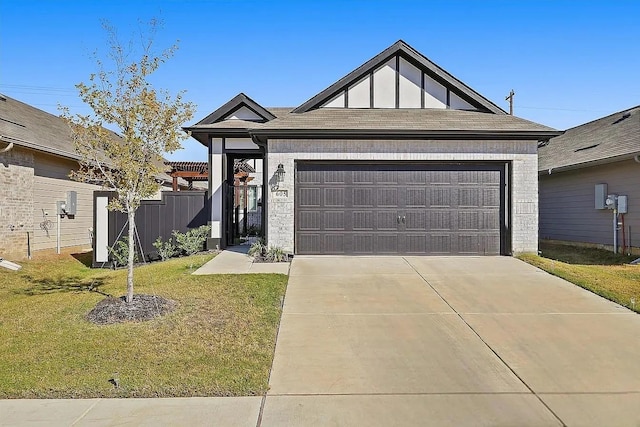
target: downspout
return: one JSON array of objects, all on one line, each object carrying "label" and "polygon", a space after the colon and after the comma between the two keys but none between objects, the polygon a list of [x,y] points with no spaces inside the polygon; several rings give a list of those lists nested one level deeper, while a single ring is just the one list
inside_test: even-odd
[{"label": "downspout", "polygon": [[[14,147],[14,143],[12,142],[6,146],[6,147],[1,150],[0,149],[0,153],[5,153],[9,151]],[[4,136],[5,135],[0,135],[0,139],[2,139]]]}]

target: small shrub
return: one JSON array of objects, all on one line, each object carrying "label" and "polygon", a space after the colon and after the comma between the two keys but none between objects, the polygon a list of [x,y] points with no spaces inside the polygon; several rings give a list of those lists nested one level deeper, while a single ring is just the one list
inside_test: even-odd
[{"label": "small shrub", "polygon": [[153,244],[157,251],[162,261],[165,261],[177,254],[177,248],[172,239],[165,242],[162,241],[162,237],[160,235]]},{"label": "small shrub", "polygon": [[249,256],[258,257],[262,257],[265,253],[267,248],[263,240],[261,239],[257,239],[250,247],[248,253]]},{"label": "small shrub", "polygon": [[185,233],[181,233],[175,230],[172,233],[177,243],[177,247],[184,253],[189,256],[203,250],[207,238],[212,228],[208,225],[189,230]]},{"label": "small shrub", "polygon": [[[113,246],[109,250],[109,254],[114,268],[121,267],[127,265],[128,261],[129,249],[128,236],[126,236],[115,242]],[[134,255],[134,262],[138,262],[137,252]]]},{"label": "small shrub", "polygon": [[285,262],[288,260],[288,256],[286,252],[282,248],[278,247],[269,247],[266,253],[265,258],[266,262]]}]

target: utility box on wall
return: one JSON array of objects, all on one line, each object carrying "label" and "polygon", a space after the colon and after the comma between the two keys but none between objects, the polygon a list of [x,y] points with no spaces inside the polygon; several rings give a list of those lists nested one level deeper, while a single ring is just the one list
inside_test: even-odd
[{"label": "utility box on wall", "polygon": [[606,202],[607,196],[607,184],[595,184],[595,209],[603,210],[607,208]]},{"label": "utility box on wall", "polygon": [[75,191],[68,191],[67,193],[67,197],[65,209],[65,213],[72,216],[76,215],[77,207],[77,192]]},{"label": "utility box on wall", "polygon": [[618,204],[618,213],[621,214],[626,214],[628,211],[628,200],[626,195],[620,195],[617,200]]}]

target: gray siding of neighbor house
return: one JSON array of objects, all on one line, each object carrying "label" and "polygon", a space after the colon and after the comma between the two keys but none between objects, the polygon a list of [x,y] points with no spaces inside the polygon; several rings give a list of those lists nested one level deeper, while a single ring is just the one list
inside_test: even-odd
[{"label": "gray siding of neighbor house", "polygon": [[608,194],[628,195],[628,214],[624,215],[625,228],[631,227],[631,244],[636,248],[640,247],[640,165],[632,160],[628,160],[603,165],[540,176],[540,238],[576,242],[609,245],[613,243],[612,219],[613,213],[609,210],[596,210],[594,206],[595,192],[595,184],[608,183]]},{"label": "gray siding of neighbor house", "polygon": [[284,180],[280,185],[277,192],[268,191],[268,200],[267,237],[269,245],[280,247],[287,251],[294,252],[294,199],[295,165],[297,160],[394,161],[446,162],[467,161],[481,162],[486,161],[502,161],[511,163],[511,178],[509,184],[511,191],[511,200],[507,201],[511,216],[511,248],[513,253],[536,252],[538,248],[538,177],[537,141],[446,140],[352,140],[330,139],[305,140],[289,139],[269,139],[268,144],[268,154],[267,175],[271,180],[278,165],[282,164],[286,172]]},{"label": "gray siding of neighbor house", "polygon": [[[34,153],[34,161],[33,215],[35,224],[32,245],[33,250],[55,249],[56,245],[56,235],[57,219],[55,214],[56,208],[56,201],[66,201],[67,192],[74,190],[77,194],[77,208],[75,216],[65,216],[60,219],[60,247],[73,247],[78,250],[91,250],[91,230],[93,226],[93,192],[101,187],[72,180],[69,176],[70,172],[77,169],[77,162],[51,156],[41,153]],[[52,221],[52,226],[48,233],[39,225],[47,220]],[[49,215],[44,215],[45,211]]]}]

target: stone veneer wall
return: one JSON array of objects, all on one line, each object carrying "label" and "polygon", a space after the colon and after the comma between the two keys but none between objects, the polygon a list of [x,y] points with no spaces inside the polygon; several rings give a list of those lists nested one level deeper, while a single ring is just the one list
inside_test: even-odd
[{"label": "stone veneer wall", "polygon": [[278,165],[283,164],[286,172],[284,181],[276,192],[268,191],[268,202],[267,237],[269,245],[280,247],[289,252],[294,252],[294,204],[295,160],[399,161],[511,161],[511,198],[510,203],[512,226],[512,250],[514,254],[526,252],[538,252],[538,206],[537,141],[445,140],[299,140],[277,139],[268,141],[268,176],[272,178]]},{"label": "stone veneer wall", "polygon": [[34,166],[34,157],[32,152],[15,147],[11,150],[0,154],[0,257],[11,259],[27,257],[27,232],[33,232],[34,227],[33,212]]}]

